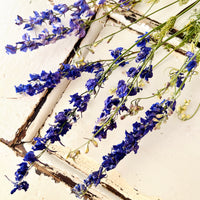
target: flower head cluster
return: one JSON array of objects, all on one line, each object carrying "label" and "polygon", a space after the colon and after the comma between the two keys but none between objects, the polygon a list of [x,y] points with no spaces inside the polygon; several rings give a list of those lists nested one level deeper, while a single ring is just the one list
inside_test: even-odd
[{"label": "flower head cluster", "polygon": [[[43,70],[40,74],[30,74],[30,77],[29,84],[26,85],[22,84],[18,85],[20,86],[15,86],[15,89],[17,93],[25,93],[31,96],[38,94],[44,91],[45,88],[53,88],[60,82],[62,78],[66,78],[69,80],[73,80],[79,77],[80,77],[82,72],[95,73],[97,83],[100,77],[101,72],[102,74],[103,68],[101,63],[95,63],[89,64],[89,63],[84,65],[79,68],[74,65],[66,64],[62,63],[62,69],[58,69],[56,72],[52,73],[51,71],[48,73]],[[88,82],[87,87],[88,89],[92,89]]]},{"label": "flower head cluster", "polygon": [[59,5],[54,5],[53,10],[49,10],[43,11],[40,13],[36,11],[32,12],[34,13],[34,17],[30,17],[29,20],[26,20],[22,18],[22,17],[18,15],[16,20],[15,20],[17,25],[21,25],[21,24],[25,23],[24,29],[29,30],[34,30],[32,29],[36,26],[34,25],[42,25],[43,22],[48,21],[49,24],[53,24],[56,23],[61,22],[61,20],[58,16],[58,14],[62,15],[66,13],[69,9],[67,5],[65,4],[57,4]]},{"label": "flower head cluster", "polygon": [[56,71],[55,73],[50,72],[48,73],[43,70],[40,75],[38,74],[30,74],[30,78],[31,78],[29,81],[30,83],[26,85],[20,84],[19,86],[15,86],[15,89],[17,93],[25,93],[31,96],[35,95],[44,91],[45,88],[54,88],[59,82],[60,84],[61,76],[62,78],[60,71]]},{"label": "flower head cluster", "polygon": [[137,47],[140,47],[140,52],[138,53],[136,59],[134,60],[138,63],[142,61],[144,62],[149,54],[151,50],[151,47],[147,47],[146,44],[150,41],[150,37],[149,35],[145,37],[145,35],[148,33],[145,33],[145,34],[138,37],[139,38],[140,38],[142,39],[135,41],[138,42],[137,45]]},{"label": "flower head cluster", "polygon": [[25,175],[26,173],[27,175],[28,167],[27,162],[23,162],[17,165],[21,167],[15,172],[15,177],[16,181],[21,181]]},{"label": "flower head cluster", "polygon": [[74,11],[71,15],[70,24],[69,22],[70,27],[65,27],[61,22],[61,18],[57,15],[63,15],[70,9],[66,4],[62,4],[54,5],[53,10],[42,11],[41,13],[34,11],[34,17],[32,17],[28,20],[24,20],[21,16],[17,16],[16,23],[18,25],[25,23],[24,29],[29,31],[34,29],[35,25],[42,25],[43,22],[47,21],[52,27],[51,34],[46,28],[35,38],[31,39],[29,34],[25,33],[22,37],[22,41],[18,42],[14,46],[9,44],[5,47],[8,54],[15,54],[18,49],[21,51],[25,52],[29,49],[31,51],[36,49],[40,46],[49,45],[47,44],[53,43],[58,40],[64,38],[68,35],[73,32],[81,38],[85,36],[86,32],[86,27],[84,19],[82,17],[87,19],[95,14],[90,8],[88,4],[87,4],[85,0],[79,0],[74,3],[73,7]]},{"label": "flower head cluster", "polygon": [[78,93],[74,93],[76,94],[70,95],[71,99],[70,101],[71,105],[73,102],[73,107],[75,107],[78,109],[76,110],[82,112],[86,111],[88,103],[90,99],[90,94],[87,94],[83,96],[84,95],[78,95]]},{"label": "flower head cluster", "polygon": [[127,76],[133,78],[138,75],[141,70],[140,77],[141,78],[146,80],[146,81],[150,80],[148,79],[153,77],[153,68],[151,64],[150,66],[146,67],[142,70],[142,66],[138,67],[139,68],[131,67],[127,72]]},{"label": "flower head cluster", "polygon": [[122,67],[123,67],[127,64],[129,63],[127,62],[125,62],[125,60],[122,55],[123,48],[121,47],[119,47],[114,50],[109,50],[111,51],[111,55],[114,59],[115,61],[116,59],[115,63]]},{"label": "flower head cluster", "polygon": [[183,87],[184,89],[185,83],[182,85],[184,77],[184,74],[183,73],[179,73],[177,77],[176,86],[177,87],[179,88],[180,86],[182,91]]},{"label": "flower head cluster", "polygon": [[128,133],[129,132],[125,131],[125,138],[120,144],[112,146],[112,152],[105,156],[103,156],[103,161],[98,171],[96,171],[91,174],[84,180],[84,184],[78,184],[73,188],[72,192],[73,192],[78,196],[80,197],[84,195],[89,187],[93,184],[96,186],[100,183],[101,179],[105,177],[106,175],[106,171],[108,171],[114,169],[121,160],[128,154],[133,151],[137,154],[138,148],[139,148],[138,143],[148,132],[153,130],[156,126],[159,123],[170,113],[174,111],[175,109],[176,102],[174,101],[165,101],[165,100],[162,102],[153,104],[150,109],[146,111],[146,117],[140,119],[140,122],[137,122],[133,123],[133,128],[132,132]]},{"label": "flower head cluster", "polygon": [[186,56],[188,56],[188,62],[190,62],[186,65],[186,69],[189,71],[190,71],[197,66],[197,63],[196,56],[193,55],[195,54],[189,51],[187,53],[186,51]]},{"label": "flower head cluster", "polygon": [[14,189],[11,191],[11,195],[12,194],[18,190],[22,190],[22,189],[26,191],[28,190],[29,186],[29,184],[25,181],[21,181],[23,182],[15,183],[14,185]]},{"label": "flower head cluster", "polygon": [[[96,93],[96,89],[95,91],[96,86],[101,85],[106,79],[102,77],[104,70],[104,68],[103,68],[101,63],[96,63],[98,64],[87,65],[83,66],[84,70],[90,73],[94,72],[93,73],[95,74],[95,78],[91,79],[88,80],[85,85],[88,91],[94,91],[94,93]],[[101,79],[101,83],[99,82]]]},{"label": "flower head cluster", "polygon": [[120,98],[122,98],[128,95],[129,96],[133,96],[137,94],[141,89],[142,88],[137,87],[133,87],[131,84],[127,85],[124,80],[120,80],[118,83],[117,89],[116,91],[116,95]]}]

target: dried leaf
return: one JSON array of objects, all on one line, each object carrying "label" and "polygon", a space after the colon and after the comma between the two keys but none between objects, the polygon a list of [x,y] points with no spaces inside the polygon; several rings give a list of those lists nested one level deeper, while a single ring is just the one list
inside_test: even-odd
[{"label": "dried leaf", "polygon": [[86,155],[89,151],[89,145],[88,143],[86,147],[85,153]]},{"label": "dried leaf", "polygon": [[94,138],[92,141],[91,139],[92,144],[96,147],[98,147],[98,144],[96,140],[95,142]]}]

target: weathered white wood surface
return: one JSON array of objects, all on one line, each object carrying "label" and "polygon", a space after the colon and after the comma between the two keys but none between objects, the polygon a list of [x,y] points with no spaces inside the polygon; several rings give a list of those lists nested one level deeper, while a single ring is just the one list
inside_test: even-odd
[{"label": "weathered white wood surface", "polygon": [[[173,198],[183,200],[191,197],[195,198],[198,194],[199,176],[197,179],[198,169],[200,166],[199,160],[200,156],[198,148],[198,142],[200,138],[198,135],[199,129],[198,120],[199,114],[193,119],[187,122],[179,121],[175,113],[162,129],[149,134],[140,142],[140,148],[137,155],[130,155],[120,163],[116,170],[135,188],[137,188],[140,192],[149,196],[156,196],[162,199],[171,199]],[[116,70],[106,84],[104,88],[96,98],[89,105],[88,111],[82,115],[83,117],[62,140],[63,144],[73,149],[85,142],[85,138],[89,138],[92,134],[93,128],[103,108],[103,102],[109,94],[109,90],[117,87],[117,80],[125,78],[126,67]],[[179,67],[185,58],[177,53],[175,53],[159,65],[155,71],[153,80],[150,81],[150,85],[146,85],[144,91],[141,92],[141,96],[148,96],[152,94],[158,86],[162,87],[168,80],[168,67]],[[101,157],[109,152],[113,144],[118,144],[124,138],[124,127],[127,127],[127,130],[131,130],[131,124],[139,118],[133,117],[126,121],[122,121],[119,125],[118,130],[108,134],[108,138],[100,143],[96,150],[92,145],[88,156],[92,158],[100,163],[102,161]],[[101,59],[103,54],[103,59],[110,59],[109,50],[121,46],[126,47],[130,47],[130,41],[134,42],[137,38],[137,33],[133,31],[124,31],[112,39],[110,44],[103,43],[94,48],[95,54],[89,54],[85,59]],[[78,91],[85,92],[85,81],[89,78],[87,75],[78,79],[69,85],[63,96],[53,111],[52,115],[43,128],[42,133],[48,128],[49,124],[53,123],[55,114],[64,109],[70,107],[68,100],[70,95]],[[197,77],[184,89],[183,98],[178,102],[183,103],[183,99],[193,99],[192,104],[191,113],[195,109],[199,102],[199,97],[197,93],[198,88],[194,86],[200,83]],[[101,32],[98,39],[114,31],[119,30],[119,25],[109,21]],[[55,144],[54,149],[59,154],[65,158],[69,150]],[[162,48],[155,57],[153,64],[156,64],[168,52]],[[160,101],[155,99],[142,102],[142,104],[147,110],[154,101]],[[194,142],[192,138],[196,138]],[[192,161],[195,164],[191,165]],[[192,174],[190,170],[192,167]]]},{"label": "weathered white wood surface", "polygon": [[[200,176],[198,171],[200,167],[199,130],[200,132],[199,122],[200,112],[192,119],[185,122],[178,120],[176,115],[172,116],[162,128],[146,136],[140,143],[138,154],[130,154],[123,160],[113,172],[108,172],[108,177],[99,188],[92,188],[91,192],[101,199],[110,199],[117,200],[117,196],[106,189],[105,184],[109,185],[126,197],[131,199],[144,200],[156,199],[169,200],[174,199],[178,200],[199,199]],[[21,162],[22,158],[18,158],[13,151],[0,142],[0,149],[3,155],[0,159],[1,166],[0,177],[0,184],[5,186],[0,188],[0,199],[7,199],[47,200],[60,199],[75,199],[73,195],[69,195],[70,191],[69,186],[64,180],[57,184],[49,177],[59,178],[59,173],[71,179],[74,183],[82,180],[93,170],[97,170],[102,156],[110,152],[111,146],[120,142],[124,136],[124,128],[131,131],[131,124],[139,118],[130,116],[128,121],[120,121],[118,131],[109,132],[106,140],[99,143],[99,148],[90,147],[90,152],[86,155],[80,155],[76,164],[70,159],[64,160],[70,148],[75,148],[85,142],[84,137],[90,137],[96,121],[104,105],[103,102],[109,94],[109,89],[116,88],[118,79],[125,79],[125,72],[127,68],[121,68],[116,70],[96,99],[91,101],[88,110],[67,135],[63,138],[62,142],[66,147],[56,143],[50,147],[58,152],[51,154],[46,154],[41,158],[42,162],[48,164],[50,168],[43,166],[36,167],[51,177],[35,175],[35,170],[31,170],[30,175],[26,178],[30,184],[29,192],[19,192],[12,196],[8,194],[12,186],[3,175],[7,174],[12,180],[17,164]],[[13,140],[17,131],[24,123],[44,94],[33,97],[16,95],[13,86],[21,83],[25,83],[30,73],[39,73],[42,69],[54,71],[66,58],[76,42],[77,38],[61,40],[57,43],[32,52],[20,53],[13,55],[7,55],[3,49],[7,42],[11,44],[21,39],[22,32],[20,27],[14,26],[14,20],[17,14],[28,17],[34,10],[42,10],[50,7],[49,1],[32,1],[24,0],[18,1],[8,0],[0,6],[0,24],[2,28],[0,32],[0,60],[1,67],[0,80],[0,137],[8,141]],[[36,118],[26,132],[26,136],[23,141],[30,141],[41,127],[45,120],[45,124],[41,131],[42,136],[54,120],[55,113],[71,106],[68,101],[70,95],[78,91],[85,91],[84,85],[89,76],[85,75],[69,84],[65,81],[52,91]],[[84,52],[86,60],[104,59],[111,58],[109,50],[121,46],[126,48],[137,39],[138,35],[136,31],[127,30],[114,37],[108,45],[105,41],[94,48],[95,54]],[[178,53],[174,53],[155,70],[154,77],[141,93],[141,96],[147,96],[152,94],[157,86],[162,87],[168,79],[166,67],[179,67],[185,58]],[[199,78],[197,77],[186,86],[183,92],[183,97],[178,101],[182,103],[185,99],[193,99],[188,111],[192,113],[198,105],[200,97],[198,92]],[[105,25],[95,25],[83,42],[87,44],[97,37],[97,32],[101,32],[97,40],[110,33],[119,29],[121,25],[109,20]],[[164,11],[162,15],[156,14],[150,18],[162,23],[172,14],[180,12],[184,7],[175,6]],[[140,27],[132,27],[140,32],[147,31],[151,28],[141,22]],[[154,64],[166,54],[166,50],[161,49],[155,57]],[[148,8],[139,4],[135,9],[143,15]],[[142,101],[143,106],[148,109],[154,100]],[[159,8],[166,3],[161,1],[153,9]],[[111,16],[124,23],[122,16]],[[179,29],[182,25],[181,20],[175,28]],[[30,150],[30,143],[24,147]],[[188,18],[188,14],[183,17]],[[47,120],[46,117],[51,114]],[[139,115],[143,116],[144,112]]]},{"label": "weathered white wood surface", "polygon": [[[34,1],[24,0],[18,1],[12,0],[8,0],[1,5],[0,10],[1,19],[0,20],[1,29],[0,34],[1,39],[0,42],[0,63],[1,67],[0,80],[0,105],[1,109],[0,120],[0,138],[3,138],[9,141],[13,140],[17,131],[26,121],[44,94],[41,94],[34,97],[20,95],[15,93],[14,85],[26,84],[30,73],[40,73],[43,69],[48,72],[50,71],[54,72],[60,67],[59,64],[63,62],[71,51],[79,38],[72,37],[61,40],[57,43],[42,47],[37,50],[31,52],[29,51],[25,53],[19,52],[14,55],[7,55],[5,51],[5,46],[8,44],[14,44],[22,39],[21,37],[25,32],[23,29],[23,25],[19,26],[15,25],[15,20],[17,15],[20,15],[26,18],[33,15],[33,10],[43,11],[51,7],[48,1]],[[51,103],[43,116],[43,123],[57,100],[56,98]],[[63,86],[66,87],[67,83],[66,81]],[[62,93],[62,88],[59,92]]]}]

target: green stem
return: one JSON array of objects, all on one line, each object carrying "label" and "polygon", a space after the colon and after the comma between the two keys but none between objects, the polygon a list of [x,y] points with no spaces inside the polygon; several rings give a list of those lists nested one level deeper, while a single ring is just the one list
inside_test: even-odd
[{"label": "green stem", "polygon": [[115,35],[116,34],[117,34],[133,25],[134,24],[135,24],[144,19],[145,18],[146,18],[164,9],[173,5],[178,2],[180,1],[178,0],[177,0],[173,2],[172,3],[157,10],[153,12],[146,16],[141,16],[140,18],[126,26],[125,26],[119,30],[113,33],[108,35],[105,37],[90,44],[82,46],[79,50],[86,47],[91,46],[95,44],[99,44],[100,43],[104,40]]},{"label": "green stem", "polygon": [[199,104],[194,113],[188,118],[183,121],[186,121],[192,119],[196,114],[198,111],[200,107],[200,104]]}]

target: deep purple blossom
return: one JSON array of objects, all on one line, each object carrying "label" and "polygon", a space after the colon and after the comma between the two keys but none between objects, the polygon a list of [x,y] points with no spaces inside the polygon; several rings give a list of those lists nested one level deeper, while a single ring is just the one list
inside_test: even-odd
[{"label": "deep purple blossom", "polygon": [[69,28],[68,34],[72,33],[73,32],[74,32],[75,36],[79,36],[79,38],[83,38],[86,34],[86,27],[83,20],[78,18],[71,18],[70,21],[70,30]]},{"label": "deep purple blossom", "polygon": [[87,63],[84,65],[80,67],[80,71],[82,72],[86,72],[91,73],[95,72],[103,68],[103,66],[100,62],[96,62],[94,63],[90,64],[92,63]]},{"label": "deep purple blossom", "polygon": [[115,120],[113,119],[111,119],[110,122],[106,127],[107,130],[111,130],[111,131],[116,128],[117,128],[117,124]]},{"label": "deep purple blossom", "polygon": [[67,5],[65,4],[57,4],[59,5],[54,5],[53,9],[56,11],[57,11],[61,14],[65,14],[69,9]]},{"label": "deep purple blossom", "polygon": [[115,63],[122,67],[123,67],[127,64],[129,63],[127,61],[126,63],[122,55],[123,48],[121,47],[119,47],[114,50],[109,50],[111,51],[111,55],[114,59],[115,61],[116,59]]},{"label": "deep purple blossom", "polygon": [[30,51],[37,49],[40,45],[41,47],[41,44],[34,41],[30,39],[30,35],[27,33],[25,33],[22,37],[23,41],[15,43],[18,45],[16,46],[21,45],[21,46],[19,47],[20,51],[26,52],[29,48]]},{"label": "deep purple blossom", "polygon": [[[144,36],[144,35],[142,35],[137,38],[140,38],[144,37],[140,42],[139,40],[135,41],[139,43],[137,43],[137,47],[140,47],[140,51],[137,55],[136,60],[135,58],[135,62],[137,62],[137,63],[141,61],[144,62],[149,54],[151,50],[151,47],[146,47],[146,44],[150,41],[150,37],[149,35],[145,37]],[[144,34],[146,35],[147,33]]]},{"label": "deep purple blossom", "polygon": [[59,128],[55,126],[56,127],[52,126],[46,131],[46,133],[44,137],[46,140],[50,140],[52,144],[57,141],[60,142],[60,135],[58,133],[60,132],[60,128]]},{"label": "deep purple blossom", "polygon": [[105,174],[102,173],[102,169],[104,168],[100,168],[99,170],[92,173],[84,180],[84,182],[86,185],[88,187],[93,184],[96,186],[99,184],[101,179],[105,177]]},{"label": "deep purple blossom", "polygon": [[88,91],[93,90],[94,90],[97,85],[98,81],[97,79],[89,79],[86,83],[85,85]]},{"label": "deep purple blossom", "polygon": [[70,80],[73,80],[81,76],[81,70],[76,67],[77,66],[66,64],[62,64],[63,66],[62,72],[63,76]]},{"label": "deep purple blossom", "polygon": [[[26,84],[28,85],[24,85],[23,92],[24,92],[31,96],[35,95],[36,91],[34,87],[30,84]],[[16,86],[16,91],[20,91],[19,90]],[[20,87],[21,89],[21,86]]]},{"label": "deep purple blossom", "polygon": [[104,107],[103,111],[104,111],[109,114],[113,105],[116,106],[120,103],[120,100],[117,98],[112,99],[113,96],[111,96],[107,97],[107,98],[104,102]]},{"label": "deep purple blossom", "polygon": [[85,184],[77,184],[77,186],[76,184],[72,190],[72,193],[75,193],[76,197],[78,197],[78,198],[83,196],[86,192],[87,190],[87,186],[86,188]]},{"label": "deep purple blossom", "polygon": [[15,20],[15,24],[20,25],[24,22],[23,18],[21,16],[17,15],[17,19]]},{"label": "deep purple blossom", "polygon": [[[153,68],[151,64],[150,66],[146,67],[144,68],[146,69],[143,69],[140,75],[140,77],[146,80],[146,81],[150,80],[148,79],[153,77]],[[140,71],[142,67],[139,67],[139,71]]]},{"label": "deep purple blossom", "polygon": [[[184,75],[183,73],[179,73],[178,77],[177,75],[176,87],[179,87],[177,88],[181,87],[181,90],[184,88],[185,84],[184,82],[183,86],[182,83],[183,83]],[[181,86],[182,84],[182,87]]]},{"label": "deep purple blossom", "polygon": [[119,98],[122,98],[126,96],[128,92],[128,88],[124,80],[120,80],[118,83],[118,84],[117,88],[116,93]]},{"label": "deep purple blossom", "polygon": [[130,85],[128,85],[128,96],[133,96],[137,94],[139,92],[141,92],[139,91],[143,89],[142,88],[136,87],[134,87]]},{"label": "deep purple blossom", "polygon": [[29,184],[25,181],[20,182],[18,184],[18,182],[14,184],[14,188],[11,192],[12,195],[15,191],[16,193],[16,190],[22,190],[22,189],[26,191],[27,191],[27,190],[29,186]]},{"label": "deep purple blossom", "polygon": [[66,121],[67,119],[66,114],[65,116],[65,112],[59,112],[55,117],[55,123],[60,122],[58,123],[62,123]]},{"label": "deep purple blossom", "polygon": [[17,47],[16,46],[8,45],[4,48],[6,49],[6,53],[9,54],[15,54],[17,50]]},{"label": "deep purple blossom", "polygon": [[84,96],[78,95],[78,93],[74,93],[76,94],[70,95],[71,99],[71,100],[69,101],[71,105],[73,102],[73,107],[77,107],[78,108],[77,111],[83,112],[87,109],[87,105],[89,101],[90,97],[90,95],[88,94]]},{"label": "deep purple blossom", "polygon": [[78,1],[74,3],[73,7],[76,8],[76,11],[71,14],[73,16],[77,18],[81,18],[81,15],[90,10],[90,8],[86,1],[84,0],[78,0]]},{"label": "deep purple blossom", "polygon": [[107,130],[102,127],[103,126],[97,126],[97,124],[94,128],[94,131],[92,132],[95,138],[98,138],[101,142],[101,139],[105,139],[107,136]]},{"label": "deep purple blossom", "polygon": [[[137,40],[136,42],[139,42],[137,43],[137,47],[145,47],[147,42],[148,43],[150,41],[150,36],[149,35],[147,35],[147,32],[145,34],[138,37],[139,40]],[[140,40],[140,38],[143,38],[141,41],[139,41]],[[143,36],[147,35],[146,37]],[[144,38],[143,37],[144,37]]]},{"label": "deep purple blossom", "polygon": [[34,139],[36,142],[33,146],[32,148],[34,151],[46,149],[46,144],[47,140],[44,138],[35,137]]},{"label": "deep purple blossom", "polygon": [[23,162],[17,165],[21,167],[15,172],[15,180],[17,181],[21,181],[23,178],[28,172],[26,171],[28,171],[28,167],[27,162]]},{"label": "deep purple blossom", "polygon": [[195,54],[189,51],[187,53],[186,51],[186,56],[188,56],[188,61],[190,62],[186,65],[186,69],[189,71],[190,71],[197,66],[196,56],[193,55]]},{"label": "deep purple blossom", "polygon": [[59,40],[57,39],[62,39],[66,37],[66,32],[67,34],[68,30],[64,25],[60,24],[56,24],[52,26],[54,27],[53,28],[52,32],[55,36],[54,39]]},{"label": "deep purple blossom", "polygon": [[128,77],[134,78],[139,72],[139,70],[134,67],[131,67],[126,73]]},{"label": "deep purple blossom", "polygon": [[31,163],[35,162],[37,160],[36,156],[35,156],[33,151],[30,151],[25,154],[27,155],[25,155],[23,160]]},{"label": "deep purple blossom", "polygon": [[145,46],[141,47],[140,51],[137,55],[136,59],[135,60],[137,63],[141,61],[145,61],[151,50],[151,47],[148,47]]}]

